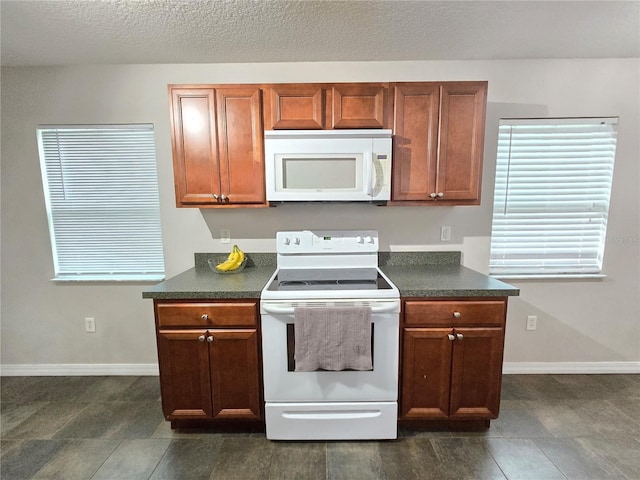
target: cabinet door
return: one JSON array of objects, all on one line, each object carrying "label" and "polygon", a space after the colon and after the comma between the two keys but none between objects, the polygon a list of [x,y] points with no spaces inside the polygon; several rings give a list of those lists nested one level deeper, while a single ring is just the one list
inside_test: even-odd
[{"label": "cabinet door", "polygon": [[451,363],[451,358],[453,343],[448,336],[451,332],[451,328],[406,328],[404,332],[402,368],[402,382],[400,416],[404,419],[443,419],[448,417],[449,411],[449,394]]},{"label": "cabinet door", "polygon": [[487,328],[455,328],[454,333],[457,338],[454,342],[452,366],[450,419],[476,418],[483,418],[490,419],[497,418],[499,411],[504,339],[504,329],[497,327]]},{"label": "cabinet door", "polygon": [[290,85],[277,85],[269,88],[269,101],[270,113],[267,117],[265,122],[269,129],[277,130],[282,129],[324,129],[324,123],[324,98],[322,86],[313,84],[303,85],[294,84]]},{"label": "cabinet door", "polygon": [[440,201],[454,201],[459,204],[463,202],[471,204],[479,204],[484,138],[487,86],[487,82],[455,82],[442,84],[440,92],[440,130],[436,192]]},{"label": "cabinet door", "polygon": [[217,140],[215,110],[215,94],[213,89],[171,89],[171,110],[172,138],[176,200],[177,206],[218,203],[213,194],[220,192],[220,182],[217,149]]},{"label": "cabinet door", "polygon": [[411,83],[394,86],[394,127],[392,200],[399,201],[416,201],[431,200],[430,196],[435,190],[435,183],[437,163],[439,103],[439,85],[434,83]]},{"label": "cabinet door", "polygon": [[166,419],[171,420],[210,418],[212,414],[212,406],[208,346],[206,341],[200,341],[199,337],[205,338],[207,334],[206,330],[185,330],[159,331],[157,337],[163,411]]},{"label": "cabinet door", "polygon": [[265,203],[264,154],[261,103],[261,89],[257,88],[216,88],[216,103],[218,131],[220,181],[220,195],[223,204],[236,204],[249,203],[258,204]]},{"label": "cabinet door", "polygon": [[210,344],[210,366],[213,401],[213,417],[218,419],[225,418],[262,419],[261,401],[260,370],[258,355],[258,334],[256,329],[217,329],[209,332],[213,336],[213,340]]},{"label": "cabinet door", "polygon": [[332,88],[332,128],[384,128],[385,92],[385,87],[378,85],[365,85],[354,84],[350,85],[337,85]]}]

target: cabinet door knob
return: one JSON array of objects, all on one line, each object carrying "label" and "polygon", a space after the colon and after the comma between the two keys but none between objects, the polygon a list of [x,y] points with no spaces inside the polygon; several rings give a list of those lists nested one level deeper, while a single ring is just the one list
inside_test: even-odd
[{"label": "cabinet door knob", "polygon": [[220,199],[221,199],[222,202],[228,201],[228,197],[223,194],[222,194]]},{"label": "cabinet door knob", "polygon": [[206,337],[203,335],[202,335],[198,337],[198,341],[203,342],[204,342]]},{"label": "cabinet door knob", "polygon": [[461,313],[457,311],[454,311],[453,313],[453,317],[456,318],[461,318]]},{"label": "cabinet door knob", "polygon": [[437,194],[434,192],[433,192],[428,195],[432,198],[436,198]]},{"label": "cabinet door knob", "polygon": [[208,314],[204,313],[206,314],[202,314],[201,317],[202,319],[206,321],[210,319],[209,318]]},{"label": "cabinet door knob", "polygon": [[461,340],[459,341],[463,340],[464,337],[463,336],[461,333],[457,333],[456,336],[457,340]]},{"label": "cabinet door knob", "polygon": [[439,192],[438,194],[437,192],[437,197],[440,198],[442,198],[444,196],[443,192]]},{"label": "cabinet door knob", "polygon": [[451,333],[449,333],[448,336],[448,340],[451,341],[455,340],[456,337]]},{"label": "cabinet door knob", "polygon": [[220,201],[219,197],[218,195],[214,193],[213,196],[214,199],[218,201]]},{"label": "cabinet door knob", "polygon": [[212,343],[214,341],[214,337],[212,336],[208,336],[207,338],[207,342]]}]

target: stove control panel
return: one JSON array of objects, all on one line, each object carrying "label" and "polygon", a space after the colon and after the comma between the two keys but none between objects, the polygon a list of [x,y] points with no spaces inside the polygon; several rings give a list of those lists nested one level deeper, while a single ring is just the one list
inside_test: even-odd
[{"label": "stove control panel", "polygon": [[373,230],[343,231],[312,231],[306,230],[301,231],[277,232],[276,240],[277,244],[277,253],[284,254],[345,253],[353,253],[357,252],[370,253],[378,252],[378,232]]}]

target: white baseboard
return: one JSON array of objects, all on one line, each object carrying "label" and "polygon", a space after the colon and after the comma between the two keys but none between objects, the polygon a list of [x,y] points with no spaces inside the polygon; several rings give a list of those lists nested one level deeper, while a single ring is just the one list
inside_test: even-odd
[{"label": "white baseboard", "polygon": [[[22,364],[20,365],[0,365],[0,375],[5,376],[123,376],[127,375],[134,376],[159,376],[158,364]],[[503,367],[503,374],[640,374],[640,362],[504,362]]]},{"label": "white baseboard", "polygon": [[636,374],[640,373],[640,362],[505,362],[503,365],[503,373],[506,374]]},{"label": "white baseboard", "polygon": [[20,365],[0,365],[0,375],[5,376],[159,376],[159,368],[157,364],[22,364]]}]

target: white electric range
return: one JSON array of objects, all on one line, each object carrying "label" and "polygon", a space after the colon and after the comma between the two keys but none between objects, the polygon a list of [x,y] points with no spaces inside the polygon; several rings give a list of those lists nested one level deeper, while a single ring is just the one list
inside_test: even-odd
[{"label": "white electric range", "polygon": [[[397,411],[400,301],[398,290],[378,267],[378,235],[376,231],[302,231],[277,233],[277,270],[261,292],[262,343],[266,426],[267,438],[278,440],[392,439],[397,437]],[[295,371],[295,312],[297,308],[352,307],[370,308],[372,370]]]}]

